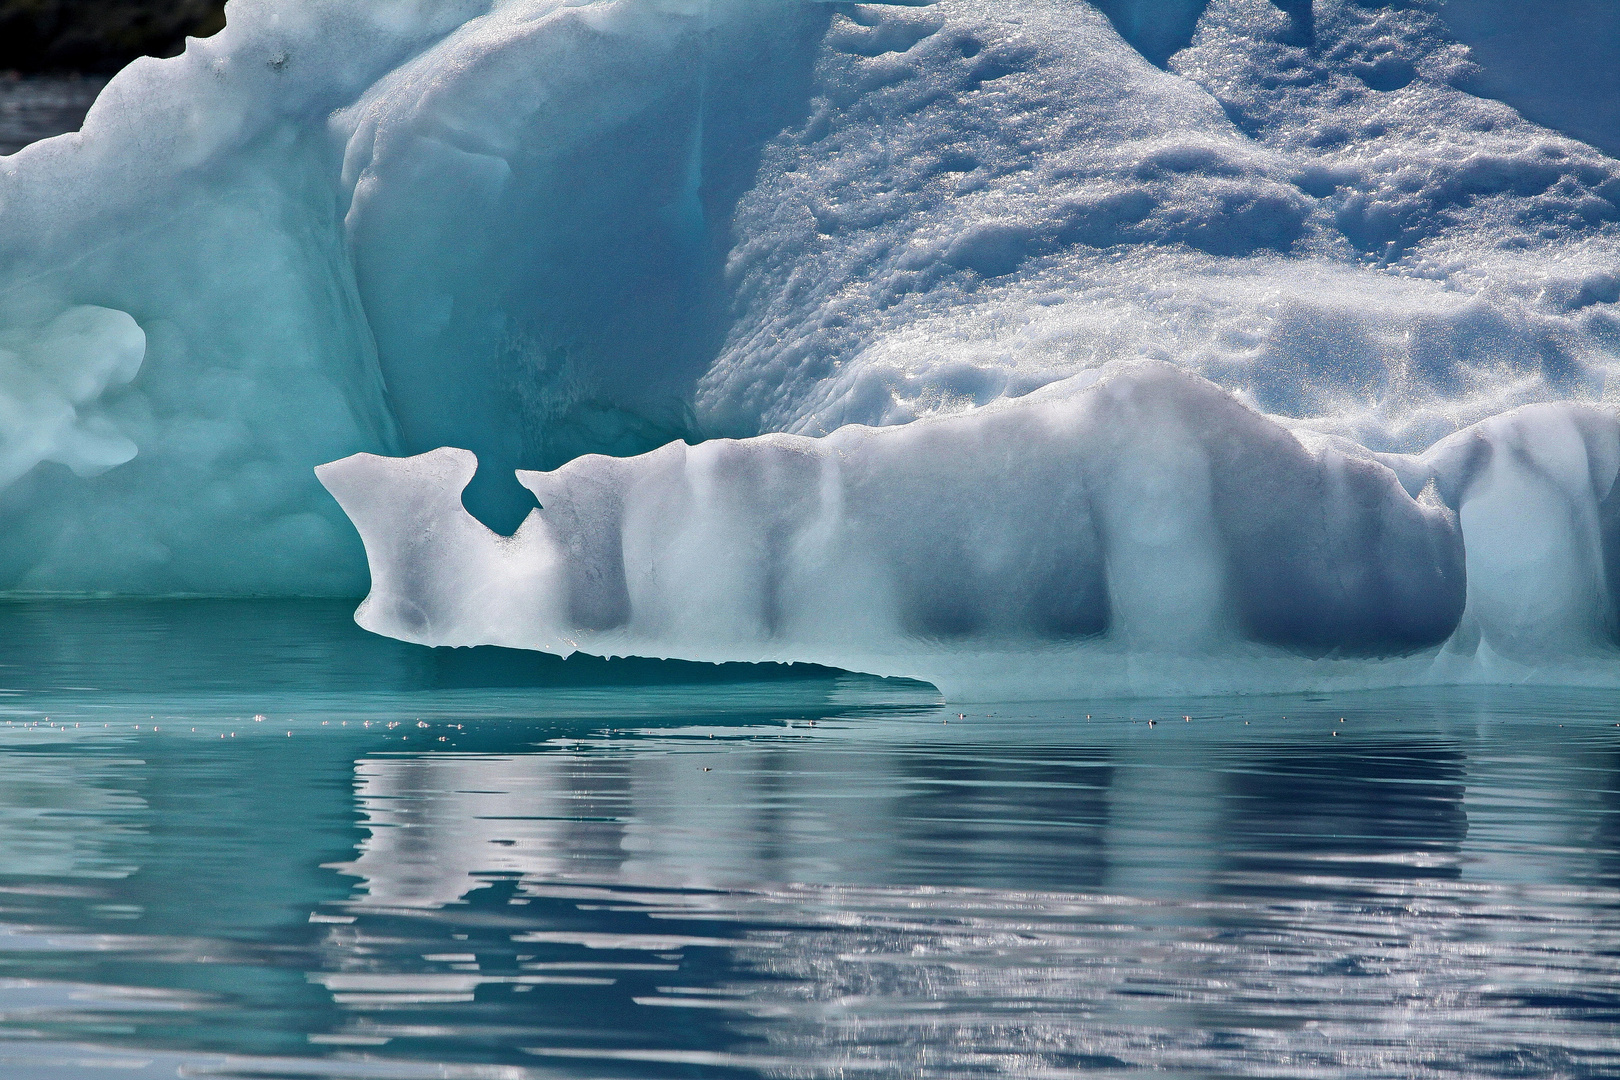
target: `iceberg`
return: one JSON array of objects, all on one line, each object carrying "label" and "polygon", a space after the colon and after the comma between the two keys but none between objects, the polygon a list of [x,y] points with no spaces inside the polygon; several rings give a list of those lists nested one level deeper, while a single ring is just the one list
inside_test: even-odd
[{"label": "iceberg", "polygon": [[367,626],[414,640],[734,659],[809,658],[971,690],[1316,685],[1442,679],[1606,681],[1613,666],[1612,373],[1620,356],[1620,184],[1612,98],[1599,75],[1554,79],[1549,40],[1601,61],[1620,53],[1578,3],[1539,13],[1533,34],[1503,0],[1387,5],[1345,0],[953,0],[839,4],[789,0],[230,0],[225,29],[168,60],[139,60],[111,80],[79,131],[0,160],[0,592],[361,596]]}]

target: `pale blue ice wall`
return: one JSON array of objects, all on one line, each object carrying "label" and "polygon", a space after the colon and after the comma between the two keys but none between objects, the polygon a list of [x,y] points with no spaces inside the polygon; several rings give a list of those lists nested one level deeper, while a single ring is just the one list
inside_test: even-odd
[{"label": "pale blue ice wall", "polygon": [[625,4],[614,14],[533,19],[531,3],[447,40],[390,75],[332,123],[347,142],[343,184],[350,194],[346,225],[359,286],[405,445],[426,448],[449,444],[473,449],[486,464],[467,499],[474,509],[508,532],[534,502],[510,475],[520,465],[556,465],[584,452],[636,453],[695,431],[690,389],[715,356],[729,323],[724,268],[736,200],[753,184],[761,146],[785,126],[802,122],[812,90],[810,69],[831,14],[825,6],[797,3]]},{"label": "pale blue ice wall", "polygon": [[[890,424],[1016,395],[1112,359],[1160,357],[1215,380],[1253,404],[1384,450],[1418,450],[1464,425],[1525,401],[1605,398],[1620,345],[1620,164],[1572,138],[1609,100],[1578,88],[1562,113],[1538,113],[1521,92],[1546,81],[1530,61],[1493,62],[1485,0],[1385,6],[1322,0],[1312,9],[1257,0],[1087,4],[1079,0],[948,0],[932,6],[831,5],[785,0],[621,0],[615,3],[232,0],[228,30],[173,60],[137,63],[114,82],[77,135],[0,160],[0,456],[29,470],[0,494],[0,589],[358,594],[366,573],[353,533],[308,470],[352,451],[417,452],[447,443],[475,449],[485,465],[467,500],[491,522],[510,526],[529,503],[510,467],[552,467],[586,450],[629,454],[678,436],[827,431],[850,421]],[[54,321],[73,313],[107,333],[67,360]],[[1546,17],[1539,30],[1597,50],[1591,18]],[[132,316],[145,354],[128,380],[134,330],[85,306]],[[1470,91],[1499,92],[1563,134]]]}]

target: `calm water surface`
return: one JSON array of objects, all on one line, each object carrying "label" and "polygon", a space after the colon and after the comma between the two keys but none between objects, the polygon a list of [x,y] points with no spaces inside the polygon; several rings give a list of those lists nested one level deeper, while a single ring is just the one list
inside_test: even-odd
[{"label": "calm water surface", "polygon": [[0,155],[10,154],[35,141],[79,129],[88,110],[107,80],[101,77],[16,76],[0,72]]},{"label": "calm water surface", "polygon": [[4,604],[0,615],[0,1077],[143,1079],[162,1076],[453,1078],[768,1077],[1612,1077],[1620,1075],[1620,703],[1611,696],[1546,692],[1416,693],[947,708],[929,687],[802,669],[727,669],[416,649],[363,635],[333,603]]}]

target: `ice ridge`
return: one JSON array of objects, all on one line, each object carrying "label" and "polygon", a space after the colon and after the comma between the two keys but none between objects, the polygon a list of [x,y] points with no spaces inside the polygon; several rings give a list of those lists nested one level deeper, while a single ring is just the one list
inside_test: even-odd
[{"label": "ice ridge", "polygon": [[319,476],[358,527],[371,560],[373,588],[356,617],[372,631],[430,645],[496,644],[551,652],[814,663],[930,681],[955,698],[1267,689],[1430,681],[1614,680],[1620,520],[1620,421],[1613,410],[1573,404],[1527,406],[1462,430],[1418,456],[1376,454],[1339,438],[1292,432],[1207,381],[1160,362],[1124,362],[974,412],[882,429],[851,425],[819,439],[780,434],[668,446],[632,459],[585,455],[554,471],[517,473],[542,505],[508,538],[472,519],[459,500],[477,465],[471,452],[447,448],[403,460],[362,454],[320,467]]}]

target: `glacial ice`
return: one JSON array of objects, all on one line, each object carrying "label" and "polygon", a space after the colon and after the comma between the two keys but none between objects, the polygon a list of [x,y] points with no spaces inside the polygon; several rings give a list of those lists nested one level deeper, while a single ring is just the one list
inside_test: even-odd
[{"label": "glacial ice", "polygon": [[[1278,454],[1274,469],[1239,470],[1169,419],[1161,449],[1063,449],[1126,492],[1129,469],[1183,492],[1148,463],[1209,457],[1210,492],[1156,525],[1190,561],[1155,586],[1148,543],[1071,540],[1046,577],[983,559],[934,621],[904,605],[943,556],[921,537],[906,570],[847,568],[852,620],[877,620],[847,641],[965,672],[968,640],[1032,638],[980,666],[1040,674],[1049,648],[1090,657],[1174,632],[1255,649],[1284,682],[1458,671],[1457,677],[1597,679],[1609,620],[1609,568],[1602,497],[1580,501],[1556,430],[1579,430],[1594,463],[1620,346],[1620,162],[1610,156],[1617,107],[1601,75],[1614,46],[1579,3],[1539,7],[1533,34],[1507,1],[961,0],[855,5],[792,0],[231,0],[226,29],[169,60],[141,60],[115,77],[78,132],[0,160],[0,592],[357,595],[366,587],[366,552],[309,469],[358,452],[448,468],[435,519],[464,537],[468,553],[422,574],[487,590],[490,576],[552,574],[540,562],[475,573],[470,552],[516,552],[482,531],[511,532],[539,500],[512,476],[618,476],[604,460],[821,459],[827,446],[868,446],[898,493],[942,492],[917,518],[1012,553],[1044,550],[1058,510],[1028,495],[1027,534],[983,515],[1018,500],[963,497],[1002,473],[974,469],[969,449],[1071,402],[1081,428],[1111,387],[1134,385],[1167,416],[1199,399]],[[1322,533],[1345,545],[1374,521],[1395,554],[1288,563],[1289,586],[1259,584],[1282,545],[1238,543],[1227,484],[1298,484],[1333,460],[1358,477],[1392,469],[1408,501]],[[760,632],[756,598],[715,591],[681,633],[681,654],[773,656],[786,624]],[[1410,545],[1463,543],[1468,583],[1418,588]],[[1496,506],[1565,506],[1556,535],[1517,536]],[[471,635],[453,596],[398,590],[452,634]],[[584,563],[601,567],[616,524],[568,527]],[[706,534],[670,522],[669,544],[741,544],[721,513]],[[607,607],[557,633],[626,634]],[[1549,40],[1595,61],[1561,75]],[[905,440],[933,441],[927,465],[903,466]],[[1326,602],[1325,565],[1357,568]],[[1444,490],[1476,469],[1473,504]],[[1183,591],[1150,614],[1153,588]]]}]

